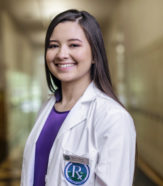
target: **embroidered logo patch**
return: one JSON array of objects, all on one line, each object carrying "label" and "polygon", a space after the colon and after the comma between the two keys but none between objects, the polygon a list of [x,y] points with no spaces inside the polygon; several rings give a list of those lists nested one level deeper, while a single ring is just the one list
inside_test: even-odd
[{"label": "embroidered logo patch", "polygon": [[81,185],[83,184],[88,180],[90,172],[88,165],[77,163],[75,163],[69,162],[65,167],[64,173],[67,180],[68,181],[73,184],[76,185]]}]

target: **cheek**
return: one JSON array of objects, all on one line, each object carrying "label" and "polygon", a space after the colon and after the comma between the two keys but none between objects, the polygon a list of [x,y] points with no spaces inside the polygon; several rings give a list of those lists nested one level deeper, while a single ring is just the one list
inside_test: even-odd
[{"label": "cheek", "polygon": [[49,63],[53,61],[55,56],[55,54],[53,52],[49,51],[47,51],[46,56],[46,61]]},{"label": "cheek", "polygon": [[87,61],[91,63],[92,63],[92,52],[89,46],[85,51],[85,55],[84,55]]},{"label": "cheek", "polygon": [[49,52],[47,52],[46,55],[46,59],[47,63],[48,63],[50,59]]},{"label": "cheek", "polygon": [[77,52],[78,53],[75,53],[74,57],[79,61],[89,63],[87,64],[92,63],[92,55],[90,50],[88,49],[86,50],[85,48],[85,50]]}]

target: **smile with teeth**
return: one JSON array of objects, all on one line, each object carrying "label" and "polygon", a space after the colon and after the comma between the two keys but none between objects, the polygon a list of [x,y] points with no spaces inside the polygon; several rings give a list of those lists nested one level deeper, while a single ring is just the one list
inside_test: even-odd
[{"label": "smile with teeth", "polygon": [[70,64],[57,64],[58,67],[63,68],[71,67],[75,65],[74,63]]}]

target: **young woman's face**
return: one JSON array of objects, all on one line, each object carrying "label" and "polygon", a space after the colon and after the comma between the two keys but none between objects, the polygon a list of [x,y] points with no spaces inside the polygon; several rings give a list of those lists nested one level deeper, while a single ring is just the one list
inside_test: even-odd
[{"label": "young woman's face", "polygon": [[78,23],[74,22],[66,21],[68,22],[59,23],[55,28],[50,38],[49,45],[46,55],[46,59],[48,67],[52,74],[63,83],[64,82],[79,82],[88,83],[91,81],[90,72],[91,67],[92,63],[92,54],[90,45],[81,26]]}]

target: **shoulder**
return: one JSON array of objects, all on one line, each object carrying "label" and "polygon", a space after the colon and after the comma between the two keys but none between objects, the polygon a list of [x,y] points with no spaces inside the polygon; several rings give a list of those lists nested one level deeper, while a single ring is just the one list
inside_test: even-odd
[{"label": "shoulder", "polygon": [[98,90],[96,94],[96,101],[95,99],[96,104],[96,108],[97,108],[99,113],[107,113],[109,115],[121,112],[122,113],[129,114],[127,110],[121,105],[116,101],[115,100],[104,93],[102,91]]},{"label": "shoulder", "polygon": [[95,101],[96,102],[95,106],[94,119],[93,124],[94,122],[94,130],[97,141],[97,145],[100,150],[102,148],[104,144],[107,144],[107,149],[109,145],[111,148],[115,148],[113,146],[117,144],[119,146],[116,148],[120,148],[120,146],[128,147],[129,148],[135,144],[136,138],[136,132],[134,122],[129,112],[118,103],[111,98],[106,95],[102,93],[103,94],[99,93]]},{"label": "shoulder", "polygon": [[96,100],[95,99],[96,104],[95,111],[95,128],[96,126],[97,130],[106,131],[114,129],[117,130],[121,130],[121,133],[128,131],[135,133],[135,128],[133,119],[127,110],[124,108],[117,102],[102,92],[98,90]]}]

